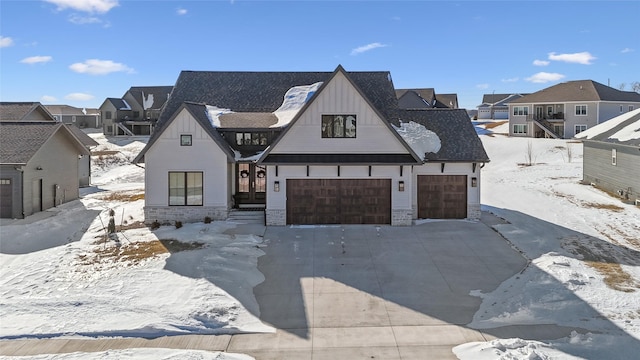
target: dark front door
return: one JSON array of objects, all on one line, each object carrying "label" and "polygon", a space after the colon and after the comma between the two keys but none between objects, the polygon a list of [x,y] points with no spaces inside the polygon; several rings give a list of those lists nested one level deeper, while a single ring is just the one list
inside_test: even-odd
[{"label": "dark front door", "polygon": [[13,215],[12,206],[13,192],[12,183],[11,179],[0,179],[0,218],[11,218]]},{"label": "dark front door", "polygon": [[236,163],[237,172],[236,176],[237,180],[236,194],[235,195],[236,206],[239,207],[250,205],[264,205],[266,202],[266,167],[254,164],[255,163]]}]

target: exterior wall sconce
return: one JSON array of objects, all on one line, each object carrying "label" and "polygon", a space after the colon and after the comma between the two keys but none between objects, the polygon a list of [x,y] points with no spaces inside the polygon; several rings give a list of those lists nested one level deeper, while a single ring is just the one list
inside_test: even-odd
[{"label": "exterior wall sconce", "polygon": [[280,190],[280,185],[279,181],[275,181],[274,184],[274,192],[279,192]]},{"label": "exterior wall sconce", "polygon": [[405,185],[404,181],[399,181],[398,184],[398,191],[403,192],[405,191]]},{"label": "exterior wall sconce", "polygon": [[476,177],[472,177],[471,180],[471,187],[477,187],[477,179]]},{"label": "exterior wall sconce", "polygon": [[44,169],[40,166],[38,166],[37,165],[36,170],[42,170]]}]

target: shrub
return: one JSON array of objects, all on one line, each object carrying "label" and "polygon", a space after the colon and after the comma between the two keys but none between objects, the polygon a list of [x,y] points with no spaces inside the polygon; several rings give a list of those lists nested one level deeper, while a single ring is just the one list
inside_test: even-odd
[{"label": "shrub", "polygon": [[212,218],[208,216],[207,215],[204,219],[204,223],[207,224],[211,223],[212,222]]},{"label": "shrub", "polygon": [[175,221],[175,228],[178,229],[182,227],[182,221]]},{"label": "shrub", "polygon": [[155,220],[152,224],[151,222],[150,229],[152,230],[156,230],[162,225],[157,221],[159,220]]}]

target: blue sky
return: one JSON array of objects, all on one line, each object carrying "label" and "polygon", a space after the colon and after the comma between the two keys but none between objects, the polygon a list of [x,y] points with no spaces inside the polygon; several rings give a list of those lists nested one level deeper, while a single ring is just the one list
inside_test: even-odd
[{"label": "blue sky", "polygon": [[99,107],[106,97],[121,97],[130,86],[173,85],[181,70],[236,71],[332,71],[340,64],[348,71],[390,71],[396,88],[435,88],[436,93],[457,93],[460,107],[472,109],[481,103],[483,93],[531,93],[563,81],[590,79],[616,88],[640,80],[640,1],[296,1],[50,0],[12,1],[0,0],[0,101],[40,101],[45,104],[66,104],[79,107]]}]

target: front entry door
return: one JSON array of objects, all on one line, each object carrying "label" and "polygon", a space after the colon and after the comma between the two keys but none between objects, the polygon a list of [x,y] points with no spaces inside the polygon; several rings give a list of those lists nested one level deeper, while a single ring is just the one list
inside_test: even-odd
[{"label": "front entry door", "polygon": [[236,176],[237,180],[237,185],[235,199],[237,207],[256,205],[262,205],[266,204],[266,167],[254,164],[255,163],[237,163],[237,172]]}]

